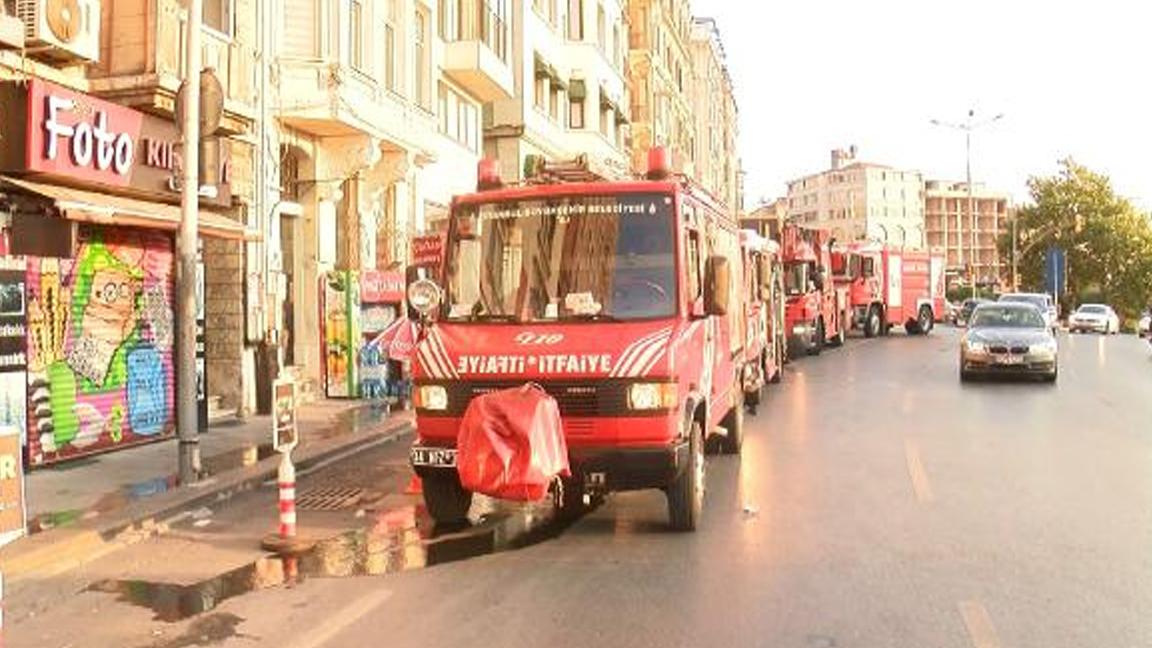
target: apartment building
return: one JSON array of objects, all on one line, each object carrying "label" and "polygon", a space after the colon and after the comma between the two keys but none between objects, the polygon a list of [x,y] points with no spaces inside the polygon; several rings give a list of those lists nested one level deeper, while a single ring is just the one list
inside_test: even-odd
[{"label": "apartment building", "polygon": [[[0,7],[0,146],[0,265],[7,294],[20,296],[19,322],[6,330],[24,330],[19,351],[0,371],[4,402],[28,404],[20,431],[28,462],[37,465],[147,442],[174,434],[176,380],[174,349],[176,284],[175,235],[180,219],[177,171],[179,135],[173,115],[184,66],[182,51],[185,13],[176,0],[78,0],[74,2],[4,2]],[[256,386],[242,368],[253,356],[243,341],[243,263],[246,240],[262,238],[254,205],[253,155],[255,14],[236,8],[252,6],[218,0],[204,3],[204,45],[207,97],[221,100],[217,126],[205,145],[199,218],[203,268],[197,281],[202,313],[196,322],[202,343],[196,362],[201,405],[237,409]]]},{"label": "apartment building", "polygon": [[693,73],[691,91],[696,134],[693,161],[696,180],[737,213],[742,207],[742,192],[740,186],[740,168],[737,148],[738,112],[731,78],[726,67],[724,49],[715,20],[708,18],[695,18],[692,25],[690,48]]},{"label": "apartment building", "polygon": [[785,196],[768,203],[761,205],[744,216],[740,220],[741,229],[749,229],[755,231],[764,237],[779,241],[781,231],[788,218],[788,200]]},{"label": "apartment building", "polygon": [[976,218],[973,223],[967,183],[936,180],[928,180],[925,184],[925,222],[928,245],[945,249],[947,257],[946,267],[952,272],[983,283],[990,283],[1000,280],[1010,269],[1000,256],[998,241],[1010,226],[1010,200],[1008,194],[991,190],[982,184],[974,183],[972,187],[972,204]]},{"label": "apartment building", "polygon": [[693,24],[689,2],[685,0],[632,0],[628,3],[629,35],[629,55],[628,74],[632,95],[632,160],[634,169],[645,169],[647,151],[656,145],[671,149],[674,170],[696,177],[693,162],[697,158],[696,141],[697,124],[693,111],[692,97],[693,69],[689,46]]},{"label": "apartment building", "polygon": [[809,226],[829,229],[838,240],[871,240],[916,249],[924,247],[923,179],[918,171],[896,169],[885,165],[856,161],[856,148],[832,150],[830,169],[798,178],[788,183],[788,218]]},{"label": "apartment building", "polygon": [[269,326],[286,333],[285,359],[301,383],[315,383],[324,375],[320,279],[332,271],[369,271],[401,267],[408,261],[411,236],[437,226],[446,216],[452,195],[473,190],[483,145],[482,115],[485,103],[506,100],[515,93],[512,0],[342,0],[338,1],[282,0],[269,65],[268,95],[274,98],[267,108],[275,123],[267,139],[278,153],[268,166],[270,235],[269,269],[277,284],[269,311]]},{"label": "apartment building", "polygon": [[485,110],[484,154],[499,161],[504,179],[522,179],[524,165],[529,156],[541,156],[549,160],[568,160],[584,154],[592,168],[606,177],[622,177],[630,172],[626,150],[629,96],[624,74],[626,43],[625,13],[621,2],[614,0],[524,0],[513,3],[513,19],[517,26],[512,35],[511,58],[514,71],[514,87],[510,97],[492,102]]}]

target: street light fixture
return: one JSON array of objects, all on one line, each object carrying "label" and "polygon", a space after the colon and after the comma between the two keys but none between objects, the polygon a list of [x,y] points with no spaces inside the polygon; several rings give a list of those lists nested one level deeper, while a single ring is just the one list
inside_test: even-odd
[{"label": "street light fixture", "polygon": [[[971,242],[972,270],[970,279],[972,283],[972,297],[976,298],[976,262],[978,258],[977,248],[978,244],[977,218],[975,212],[971,168],[971,139],[973,131],[980,128],[991,124],[1003,118],[1004,114],[1000,113],[988,119],[976,121],[974,109],[970,109],[964,122],[953,123],[935,119],[930,120],[932,125],[964,131],[966,144],[966,177],[968,210],[971,223]],[[957,226],[958,256],[958,263],[963,266],[964,260],[963,249],[962,218],[958,217]],[[945,261],[947,260],[947,216],[943,217],[944,227]]]}]

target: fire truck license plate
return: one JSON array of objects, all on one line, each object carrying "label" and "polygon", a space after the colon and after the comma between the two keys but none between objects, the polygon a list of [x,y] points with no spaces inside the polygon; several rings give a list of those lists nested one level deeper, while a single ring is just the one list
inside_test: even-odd
[{"label": "fire truck license plate", "polygon": [[422,466],[448,468],[452,468],[456,467],[457,449],[425,447],[415,447],[410,450],[411,463],[415,466]]},{"label": "fire truck license plate", "polygon": [[999,364],[1012,365],[1017,365],[1022,364],[1024,360],[1022,356],[1005,355],[998,358]]}]

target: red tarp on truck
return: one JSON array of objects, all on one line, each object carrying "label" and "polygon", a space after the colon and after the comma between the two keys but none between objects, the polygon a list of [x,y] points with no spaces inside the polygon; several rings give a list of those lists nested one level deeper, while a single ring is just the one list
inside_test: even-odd
[{"label": "red tarp on truck", "polygon": [[464,489],[501,499],[524,501],[536,501],[544,498],[552,481],[558,476],[570,477],[567,449],[557,402],[537,385],[527,384],[521,387],[503,390],[477,396],[470,403],[464,415],[459,433],[457,463],[461,485]]}]

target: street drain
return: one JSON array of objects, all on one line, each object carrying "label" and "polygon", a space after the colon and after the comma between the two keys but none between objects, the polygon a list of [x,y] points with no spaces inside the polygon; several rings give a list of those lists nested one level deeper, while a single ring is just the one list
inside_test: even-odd
[{"label": "street drain", "polygon": [[364,488],[346,487],[323,487],[306,490],[297,495],[296,504],[296,510],[323,511],[336,511],[346,509],[358,503],[364,494]]}]

